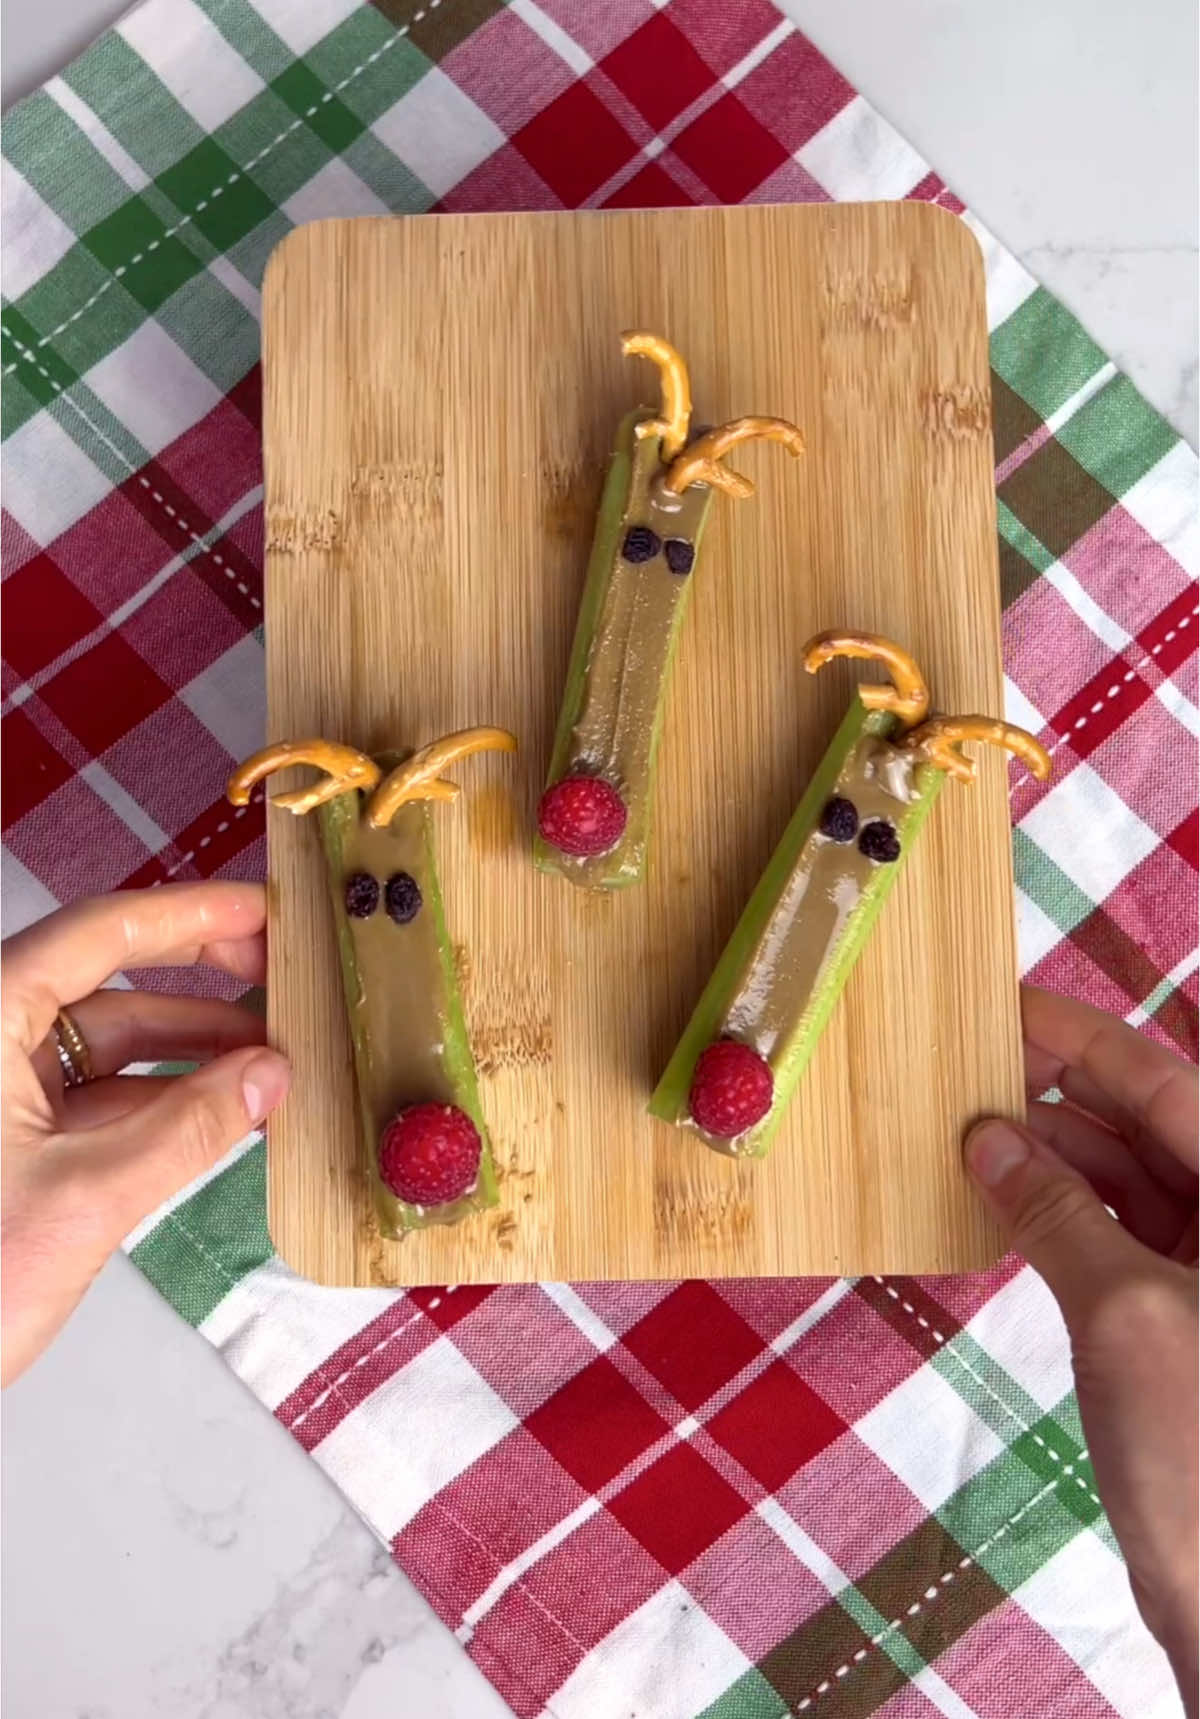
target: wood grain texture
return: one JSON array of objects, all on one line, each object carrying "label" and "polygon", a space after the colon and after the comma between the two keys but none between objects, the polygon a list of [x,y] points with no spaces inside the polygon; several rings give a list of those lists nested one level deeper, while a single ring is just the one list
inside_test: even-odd
[{"label": "wood grain texture", "polygon": [[[264,286],[268,688],[271,738],[317,733],[378,752],[476,723],[498,723],[520,736],[518,759],[480,758],[462,765],[463,800],[435,810],[447,907],[503,1189],[497,1212],[390,1244],[373,1233],[317,828],[270,811],[271,1036],[294,1060],[293,1092],[269,1129],[270,1226],[277,1249],[295,1270],[326,1284],[937,1271],[985,1267],[1001,1250],[960,1171],[959,1138],[973,1116],[1023,1110],[1005,762],[989,752],[974,790],[949,784],[853,976],[766,1162],[736,1164],[644,1114],[645,1102],[758,875],[845,710],[855,678],[847,663],[806,678],[799,647],[816,630],[842,624],[890,634],[915,650],[942,710],[1002,712],[989,386],[981,256],[970,233],[952,216],[920,204],[332,221],[299,229],[275,251]],[[687,356],[700,424],[748,412],[779,414],[803,426],[810,451],[797,463],[762,445],[738,454],[760,489],[753,501],[716,498],[666,713],[648,882],[618,895],[590,896],[534,870],[529,853],[606,458],[622,413],[657,396],[651,367],[621,359],[617,336],[628,326],[662,331]]]}]

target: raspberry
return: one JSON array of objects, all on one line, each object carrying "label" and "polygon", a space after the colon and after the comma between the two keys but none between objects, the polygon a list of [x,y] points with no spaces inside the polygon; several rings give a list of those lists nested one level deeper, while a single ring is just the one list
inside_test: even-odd
[{"label": "raspberry", "polygon": [[650,560],[657,556],[662,547],[661,539],[653,530],[645,526],[634,526],[627,531],[622,550],[623,559],[632,564],[640,564]]},{"label": "raspberry", "polygon": [[345,886],[345,908],[348,915],[354,918],[366,918],[374,913],[378,905],[380,893],[378,881],[368,873],[358,872],[349,877]]},{"label": "raspberry", "polygon": [[853,840],[858,830],[858,814],[852,802],[844,797],[833,796],[826,802],[821,815],[819,827],[822,834],[837,843],[847,843]]},{"label": "raspberry", "polygon": [[765,1060],[749,1047],[733,1039],[721,1039],[708,1046],[697,1059],[689,1097],[691,1119],[704,1131],[718,1139],[731,1139],[750,1129],[769,1112],[773,1099],[773,1074]]},{"label": "raspberry", "polygon": [[422,905],[422,897],[420,889],[414,878],[405,871],[394,873],[388,880],[385,893],[385,907],[390,918],[397,924],[409,923],[416,916]]},{"label": "raspberry", "polygon": [[680,538],[668,538],[663,546],[666,562],[671,573],[680,576],[685,576],[691,572],[694,563],[695,549],[691,542]]},{"label": "raspberry", "polygon": [[602,778],[576,775],[563,779],[546,790],[540,803],[538,816],[539,830],[546,841],[566,854],[579,857],[595,856],[611,850],[621,838],[627,822],[627,809],[618,791]]},{"label": "raspberry", "polygon": [[424,1207],[444,1205],[472,1192],[477,1182],[482,1146],[475,1124],[462,1110],[450,1104],[420,1103],[401,1110],[386,1127],[381,1138],[378,1157],[381,1178],[392,1193],[405,1202]]},{"label": "raspberry", "polygon": [[892,863],[900,858],[901,845],[896,831],[892,824],[884,820],[875,820],[864,825],[859,835],[858,846],[864,856],[877,863]]}]

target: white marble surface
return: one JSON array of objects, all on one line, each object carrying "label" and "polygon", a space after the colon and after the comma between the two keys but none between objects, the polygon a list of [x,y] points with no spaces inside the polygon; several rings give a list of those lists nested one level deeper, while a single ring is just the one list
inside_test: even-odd
[{"label": "white marble surface", "polygon": [[[61,1341],[5,1398],[5,1703],[8,1719],[452,1719],[494,1719],[508,1711],[317,1469],[123,1260],[111,1264]],[[1195,15],[1193,0],[1162,0],[1138,9],[1121,0],[1009,0],[986,9],[962,0],[786,0],[789,12],[1050,288],[1054,289],[1194,445],[1197,408],[1196,308]],[[7,0],[5,100],[77,47],[82,20],[99,25],[123,8],[99,0]]]},{"label": "white marble surface", "polygon": [[1197,444],[1197,10],[1193,0],[1157,0],[1144,7],[1117,0],[1011,0],[987,5],[960,0],[858,0],[843,6],[824,0],[780,0],[783,9],[925,158],[1034,275],[1069,306],[1095,339],[1193,446]]},{"label": "white marble surface", "polygon": [[206,1342],[185,1326],[122,1257],[111,1263],[55,1347],[5,1394],[3,1700],[6,1719],[503,1719],[509,1712],[376,1540],[292,1439],[235,1379]]}]

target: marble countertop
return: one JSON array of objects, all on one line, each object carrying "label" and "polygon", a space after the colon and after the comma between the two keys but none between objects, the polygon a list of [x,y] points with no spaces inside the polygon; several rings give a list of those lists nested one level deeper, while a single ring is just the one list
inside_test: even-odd
[{"label": "marble countertop", "polygon": [[[6,1396],[4,1488],[4,1697],[10,1719],[475,1719],[502,1719],[507,1709],[366,1529],[314,1465],[123,1259],[111,1263],[60,1341]],[[1014,0],[986,11],[941,0],[859,0],[850,8],[818,0],[786,0],[785,9],[1094,335],[1184,436],[1197,443],[1197,179],[1194,147],[1196,30],[1194,0],[1161,0],[1149,9],[1122,0]],[[99,28],[123,8],[107,0],[7,0],[5,101],[77,50],[83,25]]]}]

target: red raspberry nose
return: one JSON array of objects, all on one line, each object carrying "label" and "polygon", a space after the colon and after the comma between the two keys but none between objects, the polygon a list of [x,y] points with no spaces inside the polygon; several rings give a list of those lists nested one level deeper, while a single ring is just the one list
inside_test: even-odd
[{"label": "red raspberry nose", "polygon": [[619,841],[627,824],[628,812],[622,797],[611,784],[598,777],[575,775],[563,779],[546,790],[540,803],[538,818],[540,832],[546,841],[563,852],[576,857],[591,857],[610,851]]},{"label": "red raspberry nose", "polygon": [[482,1150],[481,1138],[473,1121],[466,1113],[451,1104],[421,1103],[403,1108],[382,1132],[378,1156],[380,1177],[392,1193],[405,1202],[423,1207],[444,1205],[470,1192],[477,1182]]},{"label": "red raspberry nose", "polygon": [[745,1132],[764,1118],[772,1106],[774,1084],[772,1071],[768,1063],[751,1048],[733,1039],[721,1039],[708,1046],[697,1059],[689,1097],[691,1118],[703,1131],[719,1139],[731,1139]]}]

